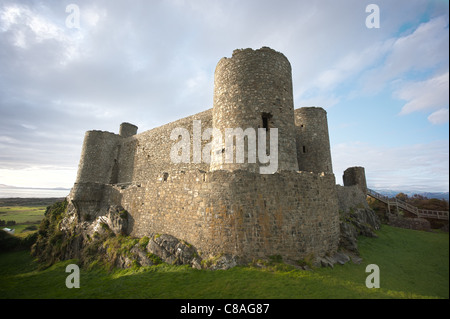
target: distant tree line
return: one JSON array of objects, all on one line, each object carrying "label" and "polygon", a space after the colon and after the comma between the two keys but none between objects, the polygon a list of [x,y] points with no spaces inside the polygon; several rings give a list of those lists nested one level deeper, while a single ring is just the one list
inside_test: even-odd
[{"label": "distant tree line", "polygon": [[16,221],[10,220],[11,221],[0,220],[0,227],[3,226],[12,226],[16,224]]},{"label": "distant tree line", "polygon": [[443,199],[439,199],[433,198],[430,199],[424,196],[416,194],[411,197],[403,193],[396,194],[396,198],[414,206],[420,209],[430,210],[445,211],[449,211],[449,202]]},{"label": "distant tree line", "polygon": [[[412,205],[420,209],[430,210],[445,211],[449,211],[449,202],[443,199],[428,198],[424,196],[416,194],[410,197],[406,194],[400,193],[394,197],[400,200]],[[369,196],[368,195],[367,200],[369,205],[376,213],[383,223],[386,223],[388,219],[386,213],[387,209],[387,205]]]}]

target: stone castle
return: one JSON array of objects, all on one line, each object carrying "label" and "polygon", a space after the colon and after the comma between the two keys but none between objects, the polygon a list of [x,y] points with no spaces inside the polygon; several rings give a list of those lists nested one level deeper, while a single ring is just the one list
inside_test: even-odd
[{"label": "stone castle", "polygon": [[[248,260],[277,255],[290,260],[298,260],[308,255],[321,256],[336,254],[340,239],[339,211],[349,198],[358,197],[365,202],[365,182],[364,169],[356,167],[347,170],[344,176],[344,185],[352,187],[337,187],[333,173],[326,111],[318,107],[305,107],[294,110],[291,68],[290,61],[283,54],[265,47],[257,50],[247,49],[235,50],[231,58],[222,58],[215,69],[213,108],[159,127],[138,134],[136,125],[121,123],[119,134],[100,131],[86,131],[76,182],[69,196],[70,203],[76,208],[81,219],[92,219],[106,215],[111,206],[121,206],[130,214],[125,233],[135,237],[169,234],[196,247],[203,258],[227,254]],[[198,140],[190,139],[189,161],[175,162],[171,159],[171,150],[176,141],[170,135],[177,128],[183,128],[195,135],[195,123],[201,123],[202,129],[212,128],[223,134],[227,128],[262,129],[267,133],[277,128],[277,168],[272,174],[261,174],[259,169],[265,165],[260,153],[251,161],[251,149],[245,144],[244,161],[202,161],[195,157],[195,150],[205,149],[216,156],[225,156],[223,143],[211,143],[211,137]],[[272,137],[266,134],[266,146]],[[249,135],[243,138],[247,143]],[[232,149],[237,150],[237,142]]]}]

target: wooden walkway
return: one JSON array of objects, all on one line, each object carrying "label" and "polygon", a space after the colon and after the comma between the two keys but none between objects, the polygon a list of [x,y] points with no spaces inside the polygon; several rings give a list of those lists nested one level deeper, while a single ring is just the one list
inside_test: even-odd
[{"label": "wooden walkway", "polygon": [[391,212],[391,207],[395,207],[398,213],[399,209],[409,212],[413,214],[417,217],[426,218],[440,219],[445,220],[449,220],[449,212],[447,211],[423,210],[396,198],[390,198],[374,191],[370,189],[367,189],[367,195],[368,195],[388,205],[389,212]]}]

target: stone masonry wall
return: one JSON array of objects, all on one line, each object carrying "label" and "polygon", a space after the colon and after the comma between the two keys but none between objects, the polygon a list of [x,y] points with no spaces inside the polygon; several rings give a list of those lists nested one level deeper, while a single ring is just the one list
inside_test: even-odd
[{"label": "stone masonry wall", "polygon": [[296,137],[297,161],[298,159],[299,170],[318,173],[324,172],[329,173],[333,173],[329,135],[328,131],[327,114],[323,108],[315,107],[304,107],[295,110],[295,123],[297,135]]},{"label": "stone masonry wall", "polygon": [[102,131],[94,131],[96,130],[86,132],[83,144],[78,170],[76,183],[90,182],[106,184],[116,182],[113,181],[114,169],[117,168],[117,161],[119,154],[118,144],[122,137],[113,133]]},{"label": "stone masonry wall", "polygon": [[358,185],[346,186],[336,185],[338,199],[339,205],[339,210],[346,212],[350,211],[351,209],[362,208],[366,209],[370,209],[366,199],[366,194],[362,192]]},{"label": "stone masonry wall", "polygon": [[343,176],[343,180],[344,186],[350,186],[357,185],[361,190],[364,194],[367,194],[367,186],[364,167],[360,167],[356,166],[357,167],[350,167],[345,170]]},{"label": "stone masonry wall", "polygon": [[138,127],[130,123],[125,122],[120,124],[119,135],[125,138],[130,137],[136,134],[138,129]]},{"label": "stone masonry wall", "polygon": [[130,183],[133,181],[135,164],[135,157],[137,150],[138,140],[135,135],[131,137],[125,138],[121,140],[118,146],[119,152],[118,164],[118,168],[115,173],[117,177],[115,183]]},{"label": "stone masonry wall", "polygon": [[[213,120],[215,128],[219,129],[224,137],[226,128],[240,128],[244,130],[252,127],[257,134],[259,128],[266,128],[266,136],[270,133],[271,128],[278,128],[278,170],[288,170],[297,171],[298,167],[296,155],[292,81],[291,66],[288,60],[283,54],[269,48],[265,47],[257,50],[248,49],[234,50],[231,58],[222,58],[218,63],[215,70]],[[259,173],[260,161],[257,154],[256,164],[248,163],[247,159],[242,163],[211,163],[211,170],[229,169],[227,170],[244,169]],[[223,153],[225,140],[222,144],[215,146],[214,152],[218,154]],[[266,150],[269,150],[268,143],[269,139],[266,137]]]},{"label": "stone masonry wall", "polygon": [[[335,178],[332,171],[326,112],[319,108],[293,109],[291,65],[283,53],[264,47],[258,50],[247,49],[234,51],[232,58],[222,58],[216,66],[213,108],[136,135],[137,127],[129,123],[122,123],[119,134],[97,131],[87,131],[85,138],[76,182],[70,196],[77,209],[87,218],[101,214],[111,205],[123,206],[130,214],[128,229],[132,236],[142,237],[157,234],[170,234],[193,245],[207,258],[225,253],[238,256],[248,260],[280,254],[284,259],[299,260],[311,254],[319,257],[336,252],[339,242],[339,208]],[[193,152],[196,147],[202,152],[212,138],[194,142],[194,121],[201,121],[201,133],[210,128],[220,129],[223,138],[225,128],[255,129],[264,128],[267,135],[266,146],[273,128],[278,128],[278,172],[274,174],[259,174],[260,162],[258,156],[255,164],[249,164],[247,158],[243,165],[234,163],[217,165],[194,157]],[[179,140],[171,140],[171,134],[175,128],[185,129],[189,135],[189,162],[175,163],[171,157],[171,151]],[[214,146],[211,152],[224,152],[223,146]],[[266,153],[273,151],[267,145]]]},{"label": "stone masonry wall", "polygon": [[279,254],[288,259],[298,260],[312,253],[316,256],[323,256],[336,251],[339,239],[339,217],[334,175],[330,174],[321,175],[303,172],[298,173],[284,172],[268,175],[255,174],[241,169],[233,172],[225,171],[201,172],[202,171],[170,172],[167,179],[153,179],[139,185],[135,184],[122,191],[122,205],[133,216],[130,225],[132,231],[131,235],[139,237],[165,233],[175,236],[193,245],[202,253],[202,257],[215,256],[224,253],[241,256],[248,260]]},{"label": "stone masonry wall", "polygon": [[[192,147],[193,139],[193,120],[200,120],[203,132],[207,128],[212,128],[212,109],[208,110],[150,130],[134,136],[134,138],[124,141],[121,150],[121,163],[128,163],[133,162],[133,171],[131,181],[139,183],[149,181],[153,181],[167,173],[171,170],[181,170],[200,169],[205,171],[209,170],[209,163],[194,163]],[[190,134],[190,163],[173,163],[171,159],[170,154],[172,147],[177,141],[170,139],[171,131],[178,127],[186,129]],[[122,178],[123,182],[130,177],[130,172]],[[202,142],[202,147],[209,142],[209,139]]]},{"label": "stone masonry wall", "polygon": [[418,230],[426,231],[430,231],[431,230],[431,226],[429,221],[425,219],[421,218],[407,218],[399,215],[393,214],[388,214],[389,225],[402,228]]}]

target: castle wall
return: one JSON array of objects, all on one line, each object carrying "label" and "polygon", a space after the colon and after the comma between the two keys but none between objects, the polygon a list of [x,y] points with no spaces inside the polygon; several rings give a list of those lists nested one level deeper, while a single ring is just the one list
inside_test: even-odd
[{"label": "castle wall", "polygon": [[[264,47],[258,50],[247,49],[234,51],[231,58],[222,58],[218,63],[215,70],[213,120],[214,127],[220,130],[224,137],[226,128],[239,128],[244,129],[253,128],[257,134],[257,129],[266,127],[268,136],[271,128],[278,128],[278,170],[298,170],[295,141],[295,129],[293,115],[292,77],[290,63],[284,55],[269,48]],[[246,150],[244,163],[236,163],[235,158],[232,163],[225,163],[224,153],[222,163],[211,163],[211,170],[225,169],[229,170],[244,169],[258,173],[261,161],[257,154],[255,164],[249,163],[247,158],[248,150]],[[215,147],[213,151],[220,155],[225,148],[225,140],[223,143]],[[267,153],[269,154],[269,143],[267,142]]]},{"label": "castle wall", "polygon": [[[145,132],[135,135],[133,140],[124,141],[122,146],[123,162],[130,162],[132,159],[126,159],[127,156],[131,156],[129,151],[124,149],[133,150],[133,165],[132,182],[138,182],[153,181],[172,170],[185,170],[194,169],[209,170],[209,163],[194,163],[193,152],[193,120],[201,120],[202,130],[212,127],[212,109],[193,115]],[[174,163],[171,159],[170,153],[172,148],[178,141],[170,139],[171,133],[176,128],[184,128],[190,133],[190,158],[189,163]],[[123,179],[129,178],[130,173],[123,174]],[[210,141],[206,140],[201,143],[202,147]]]},{"label": "castle wall", "polygon": [[361,191],[361,190],[357,185],[349,186],[345,186],[336,185],[338,200],[339,206],[339,210],[343,212],[348,212],[353,209],[358,208],[370,209],[366,199],[367,195]]},{"label": "castle wall", "polygon": [[76,183],[83,183],[87,182],[108,184],[109,183],[114,183],[115,175],[119,165],[117,164],[119,153],[118,144],[122,137],[113,133],[101,131],[87,131],[84,140],[78,170]]},{"label": "castle wall", "polygon": [[333,173],[332,166],[331,153],[326,111],[322,108],[316,107],[305,107],[294,110],[297,136],[296,137],[297,161],[298,159],[299,170],[319,173],[323,172],[328,173]]},{"label": "castle wall", "polygon": [[133,181],[135,162],[135,156],[137,148],[138,139],[134,136],[130,137],[124,138],[119,142],[118,146],[119,152],[119,156],[117,164],[117,171],[115,171],[116,177],[115,183],[130,183]]},{"label": "castle wall", "polygon": [[123,122],[125,123],[121,123],[119,133],[119,135],[125,138],[130,137],[136,134],[138,129],[138,127],[130,123]]},{"label": "castle wall", "polygon": [[357,185],[361,190],[364,194],[367,194],[367,186],[364,167],[350,167],[345,170],[343,176],[343,180],[344,186],[350,186]]},{"label": "castle wall", "polygon": [[[121,205],[130,213],[129,230],[132,236],[141,237],[156,234],[170,234],[195,246],[205,258],[225,253],[239,256],[248,260],[275,255],[298,261],[310,254],[322,256],[336,252],[339,241],[339,212],[338,195],[332,170],[326,111],[320,108],[303,108],[293,111],[291,65],[284,55],[269,48],[234,50],[232,58],[222,58],[215,69],[214,108],[138,134],[136,125],[122,122],[119,134],[91,130],[86,133],[76,181],[70,197],[81,216],[104,214],[109,205]],[[213,154],[224,156],[227,129],[243,129],[252,128],[258,137],[259,129],[266,133],[266,156],[276,151],[278,172],[273,174],[261,174],[262,161],[256,149],[256,163],[249,163],[248,137],[245,143],[245,163],[237,163],[233,153],[233,163],[209,163],[203,156],[209,145]],[[187,134],[189,157],[180,162],[175,162],[171,152],[183,138],[174,139],[173,132],[178,129]],[[204,141],[201,134],[211,128],[218,130],[223,138],[222,145],[212,145],[210,135]],[[277,151],[271,148],[269,134],[278,131]],[[361,180],[352,177],[348,183],[361,184]]]},{"label": "castle wall", "polygon": [[298,173],[284,172],[268,175],[254,174],[241,169],[233,172],[225,171],[201,172],[170,172],[167,179],[150,180],[140,185],[133,185],[122,191],[122,205],[132,215],[132,236],[150,236],[154,234],[170,234],[184,240],[193,245],[202,253],[202,258],[227,253],[243,257],[248,260],[281,254],[284,258],[298,260],[312,253],[318,257],[336,251],[339,237],[338,207],[334,175],[330,174],[321,175],[303,172]]}]

